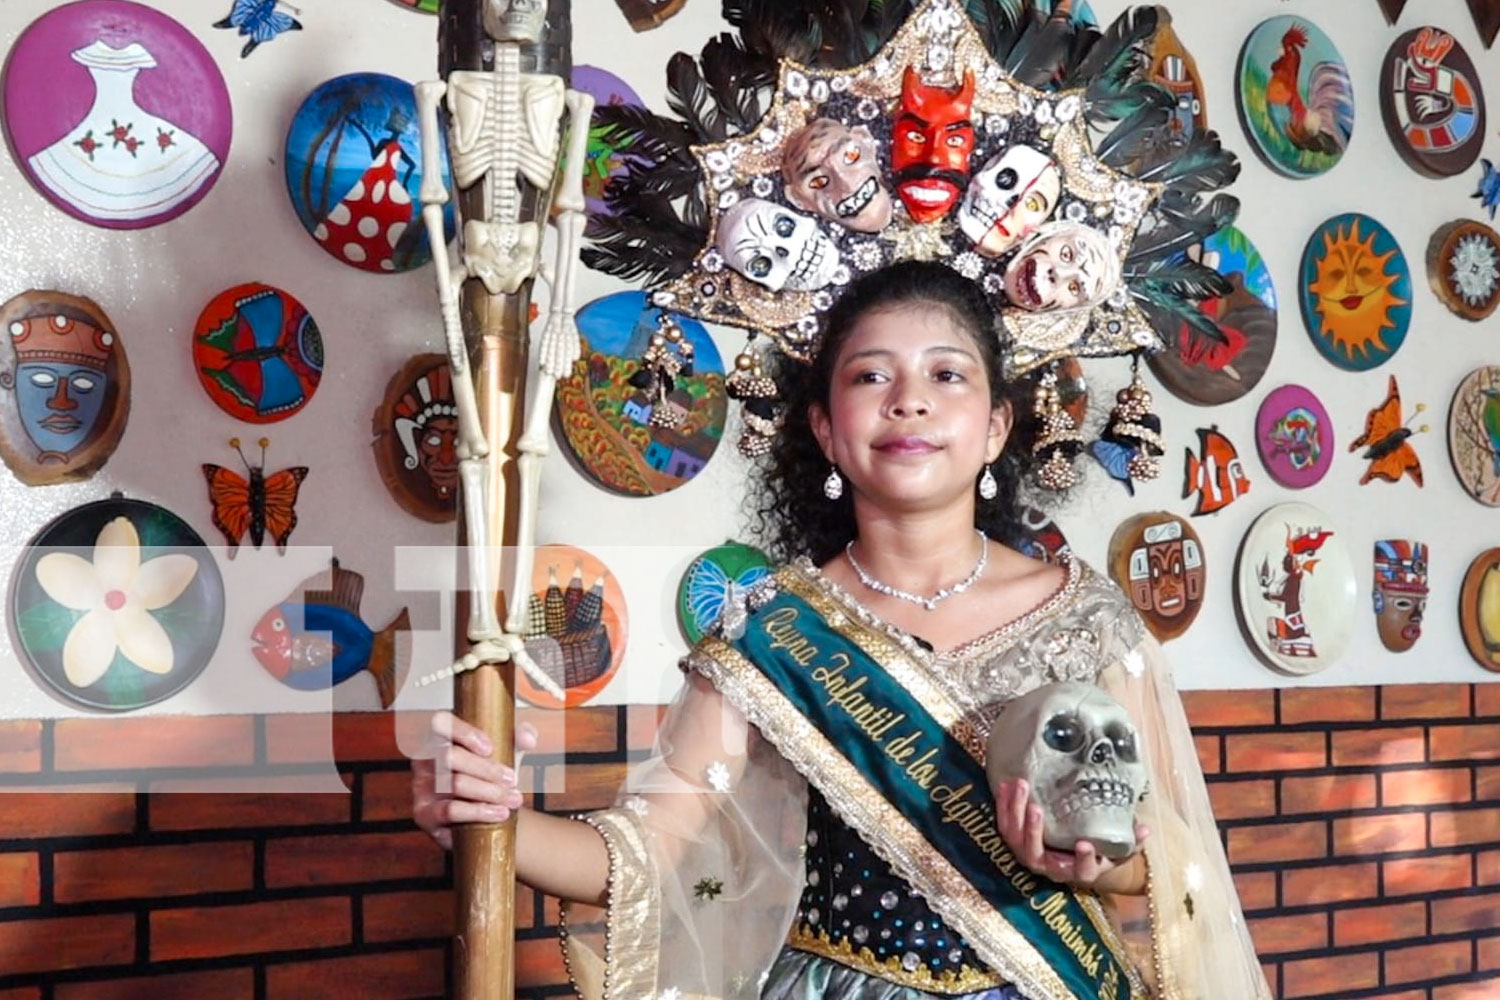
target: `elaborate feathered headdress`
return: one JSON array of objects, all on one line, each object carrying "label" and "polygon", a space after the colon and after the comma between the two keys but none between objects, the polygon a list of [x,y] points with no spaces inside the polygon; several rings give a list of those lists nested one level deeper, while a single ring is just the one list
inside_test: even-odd
[{"label": "elaborate feathered headdress", "polygon": [[[1236,178],[1239,164],[1210,131],[1180,142],[1169,126],[1173,97],[1144,77],[1149,42],[1168,14],[1160,8],[1133,9],[1103,33],[1070,17],[1068,0],[1047,12],[1034,0],[724,0],[724,15],[741,33],[711,39],[697,61],[680,52],[668,64],[669,103],[678,120],[628,105],[597,112],[629,168],[606,192],[611,214],[592,219],[588,265],[654,286],[654,305],[762,334],[788,355],[805,360],[815,354],[821,318],[853,276],[902,258],[940,259],[982,285],[998,309],[1006,371],[1012,378],[1039,372],[1047,485],[1069,486],[1081,436],[1049,401],[1050,365],[1066,358],[1115,356],[1162,349],[1184,324],[1218,342],[1225,338],[1198,302],[1230,291],[1225,279],[1184,252],[1235,218],[1237,200],[1214,192]],[[742,451],[762,453],[774,431],[774,391],[748,344],[727,384],[748,407]],[[1137,379],[1105,434],[1136,446],[1135,476],[1153,475],[1160,428]]]}]

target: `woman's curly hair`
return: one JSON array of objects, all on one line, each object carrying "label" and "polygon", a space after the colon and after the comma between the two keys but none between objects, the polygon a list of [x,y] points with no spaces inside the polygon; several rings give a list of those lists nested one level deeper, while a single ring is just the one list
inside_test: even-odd
[{"label": "woman's curly hair", "polygon": [[830,467],[813,434],[808,413],[811,404],[829,405],[832,368],[841,346],[861,318],[876,312],[923,305],[946,311],[957,326],[973,338],[986,368],[993,406],[1010,405],[1014,423],[1000,459],[991,466],[999,489],[995,499],[976,503],[975,526],[1002,544],[1017,545],[1022,494],[1030,480],[1037,421],[1033,413],[1034,381],[1025,378],[1009,382],[1004,379],[996,313],[977,284],[938,262],[901,261],[861,276],[848,287],[825,316],[819,352],[810,365],[780,358],[776,377],[784,398],[783,424],[768,454],[759,462],[751,502],[761,543],[779,563],[804,555],[820,565],[833,557],[855,536],[852,498],[848,492],[838,501],[827,500],[822,487]]}]

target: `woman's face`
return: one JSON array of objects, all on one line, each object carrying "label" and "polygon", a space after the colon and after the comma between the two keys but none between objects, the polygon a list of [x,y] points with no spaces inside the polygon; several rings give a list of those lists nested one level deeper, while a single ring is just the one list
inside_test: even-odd
[{"label": "woman's face", "polygon": [[1009,408],[992,409],[986,365],[971,335],[955,323],[948,310],[925,303],[875,312],[860,319],[840,346],[831,371],[828,409],[814,405],[809,418],[822,450],[851,483],[857,500],[898,509],[931,509],[972,499],[981,466],[998,458],[1011,424]]}]

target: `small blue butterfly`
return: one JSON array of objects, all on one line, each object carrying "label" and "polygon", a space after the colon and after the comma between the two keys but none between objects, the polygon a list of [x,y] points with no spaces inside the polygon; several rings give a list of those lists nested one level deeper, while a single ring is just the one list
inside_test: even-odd
[{"label": "small blue butterfly", "polygon": [[1090,449],[1093,455],[1105,469],[1110,477],[1122,483],[1130,495],[1134,496],[1134,484],[1128,468],[1129,463],[1137,454],[1138,449],[1099,439],[1093,442]]},{"label": "small blue butterfly", "polygon": [[299,9],[278,0],[235,0],[228,16],[212,26],[216,28],[238,28],[238,34],[250,39],[241,50],[241,58],[248,57],[260,44],[270,41],[287,30],[302,30],[302,25],[290,15],[277,10],[278,6],[285,6],[295,14],[302,13]]},{"label": "small blue butterfly", "polygon": [[743,571],[732,581],[720,566],[711,559],[703,558],[696,561],[689,570],[686,583],[686,603],[696,628],[700,634],[707,634],[723,615],[726,605],[739,597],[757,582],[769,574],[769,566],[752,566]]},{"label": "small blue butterfly", "polygon": [[1481,159],[1483,171],[1478,190],[1471,196],[1481,200],[1481,207],[1488,210],[1490,219],[1495,220],[1497,210],[1500,206],[1500,173],[1488,159]]}]

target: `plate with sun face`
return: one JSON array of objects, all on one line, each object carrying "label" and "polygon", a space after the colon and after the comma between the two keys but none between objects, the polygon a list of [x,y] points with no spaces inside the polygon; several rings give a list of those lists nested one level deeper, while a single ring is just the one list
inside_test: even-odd
[{"label": "plate with sun face", "polygon": [[1412,281],[1407,261],[1392,233],[1379,222],[1361,213],[1347,213],[1328,219],[1312,235],[1304,250],[1299,276],[1299,297],[1303,318],[1315,346],[1328,361],[1343,370],[1362,371],[1375,368],[1393,356],[1404,341],[1412,318]]}]

